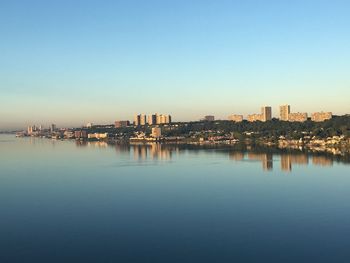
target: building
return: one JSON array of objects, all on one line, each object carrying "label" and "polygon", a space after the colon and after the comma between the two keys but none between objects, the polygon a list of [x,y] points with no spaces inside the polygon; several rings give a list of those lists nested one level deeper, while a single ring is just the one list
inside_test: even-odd
[{"label": "building", "polygon": [[115,128],[124,128],[130,126],[130,122],[127,120],[125,121],[115,121]]},{"label": "building", "polygon": [[97,140],[101,139],[105,139],[108,138],[108,133],[91,133],[93,134],[88,134],[88,139],[99,139]]},{"label": "building", "polygon": [[75,133],[72,131],[66,130],[66,132],[65,130],[63,134],[64,138],[66,138],[71,139],[75,137]]},{"label": "building", "polygon": [[308,114],[306,113],[301,113],[297,112],[299,113],[290,113],[288,117],[288,121],[293,122],[303,122],[307,121],[308,117]]},{"label": "building", "polygon": [[156,114],[156,124],[170,124],[171,122],[171,117],[170,115],[162,114]]},{"label": "building", "polygon": [[141,114],[140,117],[140,124],[141,126],[145,126],[147,122],[146,121],[146,115],[145,114]]},{"label": "building", "polygon": [[288,121],[289,119],[290,109],[290,105],[284,105],[280,106],[280,120],[283,121]]},{"label": "building", "polygon": [[56,125],[55,124],[51,124],[50,127],[50,132],[52,133],[56,131]]},{"label": "building", "polygon": [[162,134],[161,129],[160,127],[153,127],[152,130],[151,137],[156,138],[160,138]]},{"label": "building", "polygon": [[249,122],[262,121],[262,115],[260,114],[251,114],[247,116],[247,119]]},{"label": "building", "polygon": [[29,135],[36,131],[36,126],[34,125],[32,126],[28,126],[27,131],[27,132]]},{"label": "building", "polygon": [[143,120],[143,122],[141,119],[142,117],[145,118],[145,115],[141,114],[137,114],[136,116],[135,114],[134,120],[134,124],[135,126],[139,126],[143,125],[140,123],[144,123],[147,121]]},{"label": "building", "polygon": [[78,139],[84,139],[88,138],[88,136],[87,131],[83,130],[79,130],[81,131],[75,131],[74,134],[75,138]]},{"label": "building", "polygon": [[171,119],[171,115],[165,115],[165,123],[169,124],[173,121]]},{"label": "building", "polygon": [[86,124],[86,128],[91,129],[93,125],[94,124],[90,122]]},{"label": "building", "polygon": [[171,115],[161,114],[155,113],[157,114],[152,114],[147,116],[143,114],[135,115],[134,120],[134,125],[137,126],[143,126],[147,124],[150,125],[169,124],[171,123]]},{"label": "building", "polygon": [[148,115],[148,125],[156,125],[157,123],[157,115],[155,114],[150,114],[152,115]]},{"label": "building", "polygon": [[243,120],[243,115],[237,115],[233,114],[233,115],[228,116],[228,120],[236,122],[242,122]]},{"label": "building", "polygon": [[206,121],[215,121],[215,117],[212,115],[208,115],[206,116],[205,116],[203,120]]},{"label": "building", "polygon": [[265,122],[268,121],[272,120],[272,108],[269,106],[265,106],[261,107],[261,121]]},{"label": "building", "polygon": [[332,112],[314,112],[316,113],[312,113],[311,118],[312,121],[317,122],[322,122],[328,120],[332,118]]}]

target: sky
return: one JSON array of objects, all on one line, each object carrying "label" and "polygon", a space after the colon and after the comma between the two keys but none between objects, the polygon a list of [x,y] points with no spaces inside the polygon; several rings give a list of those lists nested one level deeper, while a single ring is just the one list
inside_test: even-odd
[{"label": "sky", "polygon": [[259,113],[261,105],[273,106],[273,115],[278,117],[278,105],[290,104],[292,112],[331,111],[336,114],[350,113],[350,0],[292,0],[265,1],[255,0],[236,1],[220,0],[176,0],[74,1],[70,0],[50,1],[21,1],[13,0],[0,2],[0,130],[23,128],[30,124],[47,125],[54,122],[59,126],[80,126],[88,122],[103,124],[112,123],[116,120],[133,119],[134,113],[170,113],[175,121],[196,120],[207,114],[215,115],[217,119],[224,119],[231,114]]}]

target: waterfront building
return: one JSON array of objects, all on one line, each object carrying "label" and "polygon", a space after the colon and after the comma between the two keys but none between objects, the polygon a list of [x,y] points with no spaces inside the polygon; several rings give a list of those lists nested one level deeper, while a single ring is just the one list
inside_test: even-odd
[{"label": "waterfront building", "polygon": [[280,106],[280,120],[283,121],[288,121],[289,119],[290,109],[290,105],[284,105]]},{"label": "waterfront building", "polygon": [[108,133],[90,133],[92,134],[88,134],[88,139],[104,139],[108,138]]},{"label": "waterfront building", "polygon": [[71,131],[67,130],[65,130],[63,134],[64,138],[70,139],[75,137],[75,133]]},{"label": "waterfront building", "polygon": [[153,127],[152,130],[151,137],[156,138],[160,138],[162,134],[161,129],[160,127]]},{"label": "waterfront building", "polygon": [[33,126],[28,126],[27,131],[27,132],[29,135],[33,133],[36,129],[35,125]]},{"label": "waterfront building", "polygon": [[272,120],[272,108],[269,106],[265,106],[261,107],[261,121],[265,122],[268,121]]},{"label": "waterfront building", "polygon": [[233,114],[229,116],[228,115],[228,120],[236,122],[242,122],[243,120],[243,115],[237,115]]},{"label": "waterfront building", "polygon": [[86,139],[88,136],[87,131],[83,130],[79,130],[81,131],[76,131],[75,130],[74,135],[76,139]]},{"label": "waterfront building", "polygon": [[322,122],[328,120],[332,118],[332,112],[314,112],[316,113],[312,113],[311,118],[312,121],[317,122]]},{"label": "waterfront building", "polygon": [[115,128],[124,128],[129,126],[130,124],[131,123],[127,120],[123,121],[115,121]]},{"label": "waterfront building", "polygon": [[55,124],[51,124],[50,127],[50,132],[52,133],[56,131],[56,125]]},{"label": "waterfront building", "polygon": [[288,121],[293,122],[303,122],[307,121],[308,117],[308,114],[306,113],[301,113],[297,112],[299,113],[290,113],[288,117]]}]

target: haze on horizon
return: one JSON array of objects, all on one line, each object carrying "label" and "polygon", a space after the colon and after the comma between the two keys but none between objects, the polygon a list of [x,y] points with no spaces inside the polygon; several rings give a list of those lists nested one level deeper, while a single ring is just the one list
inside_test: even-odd
[{"label": "haze on horizon", "polygon": [[260,111],[260,105],[273,106],[274,116],[278,115],[278,105],[289,103],[294,111],[310,112],[317,111],[331,111],[335,114],[350,113],[350,82],[349,78],[350,58],[350,2],[345,0],[325,1],[321,0],[271,1],[250,0],[246,1],[213,1],[205,0],[183,1],[67,1],[14,1],[2,2],[0,10],[1,57],[0,62],[0,130],[23,128],[27,125],[55,123],[59,126],[79,126],[88,122],[99,123],[112,123],[118,119],[132,119],[135,113],[170,113],[175,121],[197,120],[208,113],[222,119],[233,113],[246,115]]}]

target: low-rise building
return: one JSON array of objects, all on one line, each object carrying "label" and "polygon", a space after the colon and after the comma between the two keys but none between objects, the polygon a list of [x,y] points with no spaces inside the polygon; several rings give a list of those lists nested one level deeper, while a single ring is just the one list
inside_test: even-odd
[{"label": "low-rise building", "polygon": [[88,138],[88,136],[87,131],[83,130],[79,130],[81,131],[75,131],[75,138],[78,139],[84,139]]},{"label": "low-rise building", "polygon": [[108,138],[108,133],[90,133],[92,134],[88,134],[88,139],[104,139]]},{"label": "low-rise building", "polygon": [[301,113],[297,112],[299,113],[289,113],[288,117],[288,121],[293,122],[303,122],[307,121],[308,115],[307,113]]},{"label": "low-rise building", "polygon": [[152,128],[152,130],[151,137],[156,138],[160,138],[162,134],[161,129],[160,127],[156,127]]},{"label": "low-rise building", "polygon": [[233,114],[229,116],[228,115],[228,120],[236,122],[242,122],[243,120],[243,115],[237,115]]},{"label": "low-rise building", "polygon": [[127,121],[115,121],[115,128],[122,128],[130,126],[130,121],[126,120]]},{"label": "low-rise building", "polygon": [[212,115],[208,115],[204,117],[203,120],[206,121],[215,121],[215,117]]},{"label": "low-rise building", "polygon": [[251,114],[247,116],[247,119],[249,122],[262,121],[262,115],[260,114]]},{"label": "low-rise building", "polygon": [[312,113],[311,118],[312,121],[317,122],[322,122],[328,120],[332,118],[332,112],[314,112],[316,113]]}]

